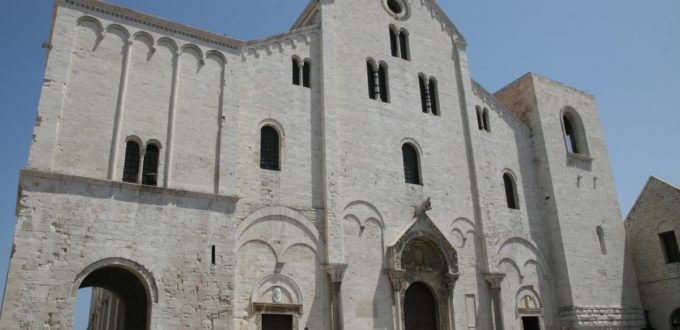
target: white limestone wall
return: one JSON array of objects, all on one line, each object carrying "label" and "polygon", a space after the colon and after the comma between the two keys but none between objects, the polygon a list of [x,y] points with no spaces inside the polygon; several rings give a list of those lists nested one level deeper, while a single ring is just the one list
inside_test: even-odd
[{"label": "white limestone wall", "polygon": [[680,235],[680,190],[652,176],[626,219],[625,225],[626,235],[626,245],[633,262],[642,304],[645,310],[649,312],[650,326],[655,329],[664,330],[672,329],[670,322],[671,314],[680,307],[680,262],[667,264],[659,234],[670,231],[674,231],[677,239]]},{"label": "white limestone wall", "polygon": [[[235,226],[232,217],[235,200],[207,195],[184,193],[178,190],[145,188],[135,185],[37,172],[24,172],[22,181],[17,228],[14,238],[15,249],[11,259],[0,328],[7,329],[72,328],[76,291],[83,278],[78,275],[89,266],[107,258],[123,259],[136,263],[146,270],[131,269],[138,276],[149,276],[150,282],[155,283],[157,300],[152,298],[151,329],[193,328],[199,325],[231,330],[233,289],[233,275],[236,259],[231,251]],[[211,264],[211,245],[216,245],[216,265]]]},{"label": "white limestone wall", "polygon": [[[490,131],[480,130],[475,125],[471,132],[476,147],[475,154],[477,163],[482,210],[490,268],[495,271],[505,274],[501,290],[505,327],[509,329],[521,329],[521,315],[515,312],[520,307],[517,302],[528,290],[536,301],[536,308],[542,308],[542,321],[547,328],[557,327],[558,323],[553,292],[552,277],[549,260],[549,242],[546,238],[546,227],[540,211],[540,198],[537,193],[537,185],[531,145],[530,128],[500,103],[497,99],[475,83],[474,88],[474,108],[488,109]],[[507,171],[515,180],[519,209],[509,209],[507,205],[503,175]],[[476,109],[471,111],[471,119],[476,122]]]}]

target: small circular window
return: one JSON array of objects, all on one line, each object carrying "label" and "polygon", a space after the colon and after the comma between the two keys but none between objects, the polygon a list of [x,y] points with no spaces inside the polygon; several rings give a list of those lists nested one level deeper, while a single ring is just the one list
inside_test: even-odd
[{"label": "small circular window", "polygon": [[387,3],[388,7],[394,14],[398,15],[402,13],[403,9],[400,3],[396,0],[388,0]]},{"label": "small circular window", "polygon": [[405,0],[382,0],[381,2],[385,10],[389,15],[398,20],[404,20],[408,19],[410,15],[410,11],[408,6]]}]

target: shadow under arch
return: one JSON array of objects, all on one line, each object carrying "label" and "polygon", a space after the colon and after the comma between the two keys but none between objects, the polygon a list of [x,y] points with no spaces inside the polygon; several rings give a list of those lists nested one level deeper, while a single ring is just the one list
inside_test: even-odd
[{"label": "shadow under arch", "polygon": [[110,322],[116,322],[120,320],[125,329],[148,329],[150,326],[152,303],[158,303],[158,290],[152,274],[143,266],[133,261],[121,258],[106,258],[98,261],[88,266],[77,275],[71,290],[71,296],[75,297],[78,289],[90,287],[103,289],[120,301],[123,310],[122,315],[118,313]]}]

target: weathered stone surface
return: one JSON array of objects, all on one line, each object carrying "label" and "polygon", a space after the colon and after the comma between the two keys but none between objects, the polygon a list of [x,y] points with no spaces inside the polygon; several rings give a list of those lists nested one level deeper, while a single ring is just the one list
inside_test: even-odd
[{"label": "weathered stone surface", "polygon": [[[289,314],[296,329],[401,329],[404,320],[401,302],[410,283],[423,282],[433,291],[441,328],[522,329],[522,316],[538,316],[544,328],[640,328],[643,321],[631,266],[624,254],[624,234],[602,130],[593,96],[530,73],[495,94],[488,93],[469,76],[465,40],[434,1],[401,1],[404,13],[391,14],[385,0],[312,1],[291,31],[266,39],[244,42],[93,0],[59,0],[56,10],[34,142],[22,180],[17,212],[18,222],[0,328],[70,328],[75,292],[83,280],[100,267],[120,267],[138,276],[150,300],[150,329],[202,328],[248,330],[261,328],[264,313]],[[158,188],[122,182],[127,142],[159,146]],[[280,171],[260,169],[260,129],[269,124],[280,136]],[[370,99],[367,94],[367,61],[388,68],[388,103]],[[567,108],[579,117],[577,129],[588,146],[579,155],[567,152],[562,117]],[[406,142],[418,150],[421,184],[406,184],[401,149]],[[418,75],[436,81],[437,90],[438,114],[422,113]],[[389,27],[408,32],[408,60],[390,55]],[[311,89],[291,84],[292,59],[311,62]],[[508,209],[503,178],[507,172],[514,180],[518,209]],[[489,130],[478,130],[477,109],[487,109]],[[602,254],[596,228],[604,230],[607,254]],[[402,270],[400,252],[408,246],[408,266]]]}]

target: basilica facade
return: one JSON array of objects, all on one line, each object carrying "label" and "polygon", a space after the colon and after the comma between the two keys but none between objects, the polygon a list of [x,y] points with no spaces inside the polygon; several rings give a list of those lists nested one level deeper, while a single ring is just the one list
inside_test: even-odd
[{"label": "basilica facade", "polygon": [[95,0],[56,0],[44,79],[28,164],[21,172],[14,243],[0,319],[2,329],[71,329],[77,290],[94,287],[90,322],[93,329],[130,329],[339,330],[395,329],[414,330],[475,329],[639,329],[645,325],[633,268],[625,252],[624,230],[604,138],[593,96],[530,72],[492,94],[470,77],[465,39],[434,0],[312,0],[288,32],[260,40],[242,41]]}]

